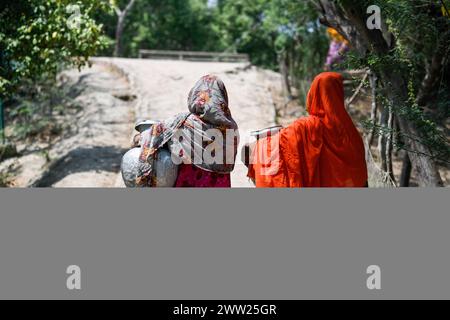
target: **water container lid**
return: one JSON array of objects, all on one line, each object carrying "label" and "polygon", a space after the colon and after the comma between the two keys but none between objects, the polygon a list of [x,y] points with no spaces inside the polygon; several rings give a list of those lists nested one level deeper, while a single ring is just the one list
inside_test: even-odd
[{"label": "water container lid", "polygon": [[160,123],[160,121],[156,120],[141,120],[141,119],[137,121],[135,125],[135,130],[141,132],[144,130],[142,129],[146,127],[148,128],[156,124]]}]

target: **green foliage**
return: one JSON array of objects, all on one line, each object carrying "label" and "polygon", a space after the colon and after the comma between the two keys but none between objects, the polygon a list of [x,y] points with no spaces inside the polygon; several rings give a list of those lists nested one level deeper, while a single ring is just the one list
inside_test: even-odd
[{"label": "green foliage", "polygon": [[[430,152],[428,156],[447,162],[450,157],[450,148],[444,127],[449,114],[449,101],[450,83],[449,78],[450,20],[442,14],[441,7],[443,3],[439,0],[378,0],[370,1],[340,0],[341,4],[353,7],[352,4],[360,6],[360,13],[364,14],[364,6],[370,4],[375,4],[381,7],[382,18],[386,23],[395,40],[395,46],[388,53],[378,53],[372,49],[364,58],[352,53],[348,60],[348,68],[361,68],[368,67],[378,75],[395,73],[407,81],[408,87],[404,89],[407,97],[397,105],[392,105],[392,101],[383,100],[394,87],[392,83],[381,83],[380,100],[386,108],[392,108],[395,114],[414,124],[419,131],[417,137],[405,136],[402,132],[396,132],[399,138],[397,147],[401,149],[408,149],[406,141],[419,141],[429,147]],[[431,76],[429,71],[434,60],[442,60],[437,73],[435,83],[430,87],[426,88],[426,99],[419,106],[419,96],[423,88],[424,79]],[[379,133],[385,135],[392,134],[381,128],[376,128]]]},{"label": "green foliage", "polygon": [[[122,41],[124,57],[137,57],[139,49],[182,50],[193,51],[218,51],[248,53],[253,64],[263,67],[278,70],[280,57],[285,56],[289,65],[289,72],[295,86],[305,92],[311,78],[322,70],[328,47],[328,41],[325,35],[325,30],[318,22],[318,14],[309,2],[293,0],[220,0],[217,7],[210,7],[207,0],[149,0],[145,1],[137,1],[127,19]],[[109,39],[114,39],[117,21],[116,13],[99,14],[96,19],[104,24],[106,33]],[[111,55],[113,51],[113,40],[103,54]],[[121,0],[116,3],[117,7],[124,8],[129,0]]]},{"label": "green foliage", "polygon": [[[167,0],[163,1],[157,0],[138,0],[126,19],[126,24],[122,40],[124,57],[137,57],[139,49],[182,50],[194,50],[221,51],[225,48],[220,45],[217,33],[213,31],[214,9],[208,8],[206,0]],[[99,14],[96,19],[105,25],[105,32],[109,39],[115,39],[117,16],[112,10],[109,14]],[[123,9],[129,1],[117,1],[117,6]],[[104,53],[111,55],[113,50],[113,41]]]},{"label": "green foliage", "polygon": [[59,135],[62,131],[62,127],[57,118],[69,111],[72,104],[68,88],[57,84],[54,78],[46,74],[31,80],[23,80],[14,93],[9,97],[7,107],[8,139],[11,141],[23,141],[28,138],[45,138],[45,139]]},{"label": "green foliage", "polygon": [[[104,40],[102,34],[102,27],[92,17],[95,11],[106,5],[103,1],[89,0],[70,1],[66,0],[28,0],[24,1],[3,1],[0,11],[1,22],[0,29],[0,96],[9,95],[15,86],[23,79],[32,79],[45,73],[55,75],[62,63],[70,63],[80,67],[86,64],[89,56],[94,55],[98,49],[104,45]],[[72,24],[74,17],[79,27]],[[79,16],[77,9],[77,5],[79,9]]]},{"label": "green foliage", "polygon": [[269,1],[261,0],[238,0],[234,1],[222,1],[221,5],[218,11],[217,20],[215,28],[219,34],[223,46],[226,46],[227,51],[244,52],[250,54],[252,62],[257,65],[261,65],[272,68],[275,68],[277,64],[277,55],[276,48],[278,32],[275,26],[268,16],[271,6]]},{"label": "green foliage", "polygon": [[17,156],[18,154],[17,150],[15,146],[11,144],[0,144],[0,161]]},{"label": "green foliage", "polygon": [[[208,7],[208,0],[169,0],[163,1],[150,0],[137,2],[127,18],[123,41],[125,56],[136,57],[139,49],[191,50],[206,51],[220,51],[249,53],[254,64],[274,69],[278,69],[278,53],[287,50],[300,50],[310,56],[313,61],[323,57],[327,44],[323,29],[317,23],[317,13],[308,2],[300,2],[293,0],[220,0],[218,7]],[[110,39],[114,39],[117,17],[112,11],[109,15],[102,14],[97,16],[98,21],[105,25],[106,34]],[[124,0],[117,3],[122,9],[128,1]],[[305,63],[301,68],[307,68]],[[109,53],[113,53],[111,47]],[[324,63],[321,58],[320,64]]]},{"label": "green foliage", "polygon": [[325,58],[328,42],[324,34],[324,30],[317,22],[318,17],[317,13],[308,2],[302,2],[290,0],[275,0],[271,1],[263,0],[237,0],[233,1],[222,1],[217,28],[221,34],[221,37],[229,49],[239,52],[249,53],[254,64],[277,70],[280,54],[286,54],[290,56],[290,60],[292,75],[304,76],[312,74],[321,68]]},{"label": "green foliage", "polygon": [[7,187],[9,187],[11,183],[12,178],[10,173],[8,172],[0,172],[0,188]]}]

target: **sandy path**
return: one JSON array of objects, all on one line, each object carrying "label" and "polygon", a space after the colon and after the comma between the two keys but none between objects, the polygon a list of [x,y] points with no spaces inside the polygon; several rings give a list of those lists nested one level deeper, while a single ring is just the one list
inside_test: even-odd
[{"label": "sandy path", "polygon": [[[249,131],[266,127],[273,125],[275,121],[275,111],[270,92],[280,90],[279,86],[281,82],[277,73],[261,70],[252,67],[245,70],[245,65],[237,63],[215,63],[155,60],[119,59],[99,58],[94,60],[115,64],[127,73],[139,99],[135,107],[135,114],[137,118],[144,118],[160,120],[166,119],[177,113],[187,111],[187,96],[190,89],[201,76],[208,74],[218,75],[224,82],[228,91],[231,111],[240,128],[241,142],[245,141]],[[247,170],[240,160],[240,155],[238,155],[238,163],[232,175],[232,187],[252,187],[245,175]]]},{"label": "sandy path", "polygon": [[[53,159],[46,169],[31,185],[35,187],[82,187],[86,188],[93,187],[102,188],[115,186],[120,169],[120,161],[130,144],[129,135],[133,127],[132,123],[134,119],[133,110],[134,103],[125,98],[131,96],[131,92],[127,78],[108,65],[94,64],[93,68],[86,68],[81,71],[71,70],[64,72],[62,76],[67,79],[76,95],[75,102],[81,107],[81,111],[69,119],[71,130],[59,141],[54,144],[49,153],[50,158]],[[28,168],[28,160],[23,167]]]}]

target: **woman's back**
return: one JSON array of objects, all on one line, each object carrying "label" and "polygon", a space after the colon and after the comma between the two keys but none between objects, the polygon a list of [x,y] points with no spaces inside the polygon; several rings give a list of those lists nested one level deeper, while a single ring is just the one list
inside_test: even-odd
[{"label": "woman's back", "polygon": [[[320,75],[315,79],[308,94],[307,105],[310,116],[299,119],[287,128],[283,129],[279,135],[279,149],[278,170],[275,174],[267,175],[263,174],[263,165],[258,162],[257,151],[264,149],[258,146],[255,151],[253,165],[250,166],[249,176],[254,179],[257,187],[364,187],[367,183],[367,169],[365,159],[365,151],[362,139],[346,110],[344,104],[344,97],[343,80],[340,74],[327,72]],[[258,145],[267,143],[266,138],[258,141]]]}]

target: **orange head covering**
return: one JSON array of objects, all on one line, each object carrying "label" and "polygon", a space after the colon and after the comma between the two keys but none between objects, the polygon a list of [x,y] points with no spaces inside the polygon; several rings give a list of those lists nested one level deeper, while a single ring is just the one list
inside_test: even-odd
[{"label": "orange head covering", "polygon": [[[316,77],[309,92],[307,100],[307,108],[310,116],[299,119],[290,126],[280,131],[278,137],[267,137],[258,141],[252,155],[252,163],[249,168],[249,177],[254,179],[257,187],[364,187],[368,180],[364,145],[361,137],[345,108],[343,78],[339,73],[326,72]],[[268,164],[261,163],[261,152],[266,153],[268,149],[277,151],[276,157],[271,154],[272,160],[276,159],[277,170],[266,171]],[[272,146],[275,139],[279,145],[279,149]],[[267,148],[267,144],[273,147]]]},{"label": "orange head covering", "polygon": [[338,31],[332,28],[328,28],[327,31],[328,34],[330,38],[334,41],[341,43],[345,43],[348,45],[349,43]]}]

